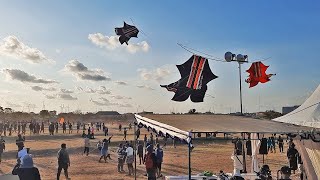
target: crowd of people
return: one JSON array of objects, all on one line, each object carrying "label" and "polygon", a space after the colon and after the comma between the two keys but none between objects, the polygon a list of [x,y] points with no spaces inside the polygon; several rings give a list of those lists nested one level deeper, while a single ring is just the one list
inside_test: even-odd
[{"label": "crowd of people", "polygon": [[[0,122],[0,136],[12,136],[13,133],[16,133],[25,135],[26,131],[27,123],[25,122],[15,122],[11,123],[8,121],[4,122]],[[36,127],[38,128],[32,128],[32,132],[30,129],[30,133],[35,133],[40,132],[40,128],[39,122]],[[31,126],[35,126],[34,124]],[[35,131],[38,130],[39,130],[39,131]],[[31,122],[30,124],[32,124]],[[39,129],[38,126],[39,125]]]},{"label": "crowd of people", "polygon": [[[127,132],[132,129],[132,125],[130,124],[126,127],[119,126],[119,131],[123,131],[124,135],[123,141],[119,145],[116,151],[117,169],[120,174],[126,172],[130,176],[134,175],[134,167],[133,165],[135,156],[133,151],[136,147],[136,154],[139,164],[140,165],[144,165],[146,170],[146,176],[151,180],[155,179],[162,176],[161,171],[161,165],[163,161],[163,151],[159,143],[159,137],[150,133],[149,138],[140,139],[140,128],[135,133],[137,144],[134,144],[133,141],[127,142]],[[108,159],[111,160],[110,149],[110,145],[113,135],[107,138],[109,131],[108,127],[103,123],[92,123],[86,124],[76,123],[77,133],[78,133],[82,126],[83,134],[84,147],[82,155],[89,156],[91,152],[97,149],[100,155],[99,162],[107,162]],[[18,135],[16,140],[17,150],[17,163],[12,171],[12,175],[18,175],[21,180],[37,180],[41,179],[40,172],[34,165],[33,160],[33,155],[28,151],[31,149],[24,147],[25,139],[25,130],[22,126],[26,127],[28,123],[17,123],[17,133]],[[68,169],[70,166],[70,159],[66,144],[62,143],[60,149],[57,154],[57,162],[58,166],[57,171],[57,179],[59,179],[63,170],[66,178],[69,179]],[[61,123],[58,122],[54,123],[49,123],[48,128],[50,136],[59,132],[59,129],[62,129],[62,133],[71,134],[74,123],[68,122]],[[44,133],[45,129],[45,122],[31,122],[29,125],[30,134]],[[94,136],[95,131],[101,131],[105,138],[101,140],[99,140],[96,146],[90,141]],[[6,148],[3,136],[0,137],[0,164],[2,159],[2,154]],[[7,131],[6,124],[2,124],[2,132]]]},{"label": "crowd of people", "polygon": [[[139,165],[145,165],[147,173],[144,175],[148,176],[148,179],[152,180],[162,176],[161,171],[161,167],[163,160],[163,151],[160,146],[158,136],[154,139],[152,132],[149,138],[146,138],[142,141],[139,140],[140,132],[140,128],[136,132],[136,140],[138,140],[136,146],[136,154],[139,159]],[[121,123],[119,126],[119,131],[124,133],[123,143],[120,143],[116,151],[117,155],[117,169],[119,173],[125,173],[124,167],[126,163],[129,177],[134,174],[134,169],[133,165],[134,161],[134,146],[133,141],[128,142],[126,138],[128,130],[131,130],[130,123],[128,129],[127,127],[123,128]],[[89,156],[88,155],[97,148],[100,154],[99,163],[103,162],[107,163],[108,158],[110,161],[111,159],[109,147],[113,135],[108,138],[104,138],[103,141],[99,140],[95,148],[91,152],[90,150],[92,146],[91,139],[91,130],[95,127],[90,126],[87,133],[83,133],[84,142],[84,146],[83,155]],[[108,136],[108,128],[102,123],[102,129],[105,136]],[[165,142],[164,146],[167,144]],[[145,133],[145,137],[147,136]]]},{"label": "crowd of people", "polygon": [[[123,127],[122,124],[119,124],[119,131],[123,133],[123,138],[116,151],[117,159],[117,166],[116,168],[119,173],[123,173],[127,172],[129,176],[134,175],[134,149],[136,149],[136,160],[139,165],[144,165],[146,170],[146,175],[149,180],[153,180],[162,176],[161,170],[164,154],[163,150],[167,144],[167,137],[163,137],[153,133],[145,134],[143,138],[140,137],[141,133],[139,128],[135,131],[134,136],[138,143],[134,145],[133,141],[128,142],[127,139],[128,131],[132,129],[131,124],[127,127]],[[102,162],[107,163],[107,159],[112,160],[111,157],[110,145],[113,135],[107,138],[109,134],[109,128],[103,123],[90,123],[86,124],[82,123],[63,122],[61,125],[58,121],[57,123],[49,123],[49,132],[51,136],[59,132],[59,128],[62,128],[62,133],[68,134],[72,134],[72,126],[76,126],[77,132],[78,133],[82,126],[83,133],[82,135],[84,143],[83,155],[89,156],[90,153],[97,149],[99,153],[100,157],[98,161],[100,163]],[[40,179],[40,172],[33,164],[33,156],[29,153],[29,149],[24,147],[25,137],[25,131],[26,123],[15,123],[18,125],[10,132],[10,128],[9,129],[9,136],[16,130],[18,137],[16,140],[17,150],[17,165],[12,169],[12,174],[17,175],[23,180],[26,179]],[[271,135],[273,136],[266,138],[265,137],[261,138],[261,145],[259,151],[260,154],[276,153],[276,145],[278,144],[280,154],[284,152],[284,139],[280,136]],[[61,171],[64,170],[64,174],[67,179],[69,178],[68,169],[70,166],[70,160],[68,151],[65,143],[63,143],[57,155],[58,168],[57,171],[57,179],[60,179]],[[295,171],[302,162],[298,152],[292,140],[289,140],[288,145],[287,156],[289,163],[289,167],[295,174]],[[31,122],[29,125],[30,134],[44,133],[44,122],[39,123],[35,122]],[[89,141],[94,138],[95,131],[101,131],[105,138],[101,140],[100,139],[96,145]],[[238,155],[242,154],[242,142],[239,138],[234,141],[236,153]],[[1,133],[2,133],[7,132],[10,126],[15,127],[14,123],[1,123],[0,126]],[[5,141],[2,135],[0,141],[0,164],[2,160],[2,154],[6,148]],[[245,145],[247,149],[246,155],[250,155],[250,139],[247,139]],[[160,142],[160,136],[164,139]],[[163,145],[161,148],[160,143]]]}]

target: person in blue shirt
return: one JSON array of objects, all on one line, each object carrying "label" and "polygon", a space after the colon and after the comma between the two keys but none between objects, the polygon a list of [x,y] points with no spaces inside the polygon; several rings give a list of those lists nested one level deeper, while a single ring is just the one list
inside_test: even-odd
[{"label": "person in blue shirt", "polygon": [[269,152],[273,153],[273,144],[270,136],[267,141],[268,152],[271,151]]},{"label": "person in blue shirt", "polygon": [[157,173],[158,177],[162,177],[161,171],[161,167],[163,160],[163,151],[161,147],[160,149],[160,145],[159,142],[156,146],[156,151],[155,151],[157,162]]}]

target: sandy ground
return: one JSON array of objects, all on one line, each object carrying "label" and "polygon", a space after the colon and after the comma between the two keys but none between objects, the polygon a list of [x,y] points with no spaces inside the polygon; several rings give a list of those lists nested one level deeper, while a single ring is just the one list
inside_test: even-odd
[{"label": "sandy ground", "polygon": [[[114,135],[111,146],[111,157],[113,158],[106,163],[98,163],[99,153],[95,147],[97,141],[104,138],[102,132],[98,132],[95,140],[91,140],[91,151],[89,156],[82,155],[83,147],[83,140],[80,135],[75,133],[71,134],[60,134],[53,136],[49,136],[47,130],[44,134],[38,135],[26,136],[27,141],[24,146],[32,148],[30,152],[34,155],[34,164],[39,168],[42,179],[52,180],[56,179],[57,163],[57,153],[61,143],[66,143],[71,159],[71,165],[69,172],[71,179],[82,180],[102,180],[106,179],[115,180],[121,180],[134,179],[133,176],[129,176],[125,173],[118,174],[117,169],[117,157],[115,152],[118,144],[123,140],[122,132],[117,131],[117,124],[113,125],[109,124],[110,134]],[[192,153],[192,169],[193,175],[208,170],[217,173],[221,170],[228,172],[232,172],[233,163],[230,157],[233,151],[233,145],[224,141],[214,142],[204,142],[195,142],[195,148]],[[164,154],[163,175],[186,175],[188,171],[188,165],[187,146],[182,144],[177,146],[177,148],[173,148],[171,142],[164,150]],[[0,174],[10,174],[16,162],[15,156],[17,147],[14,142],[15,137],[5,137],[7,149],[3,154],[3,160],[0,166]],[[274,176],[276,172],[282,165],[288,164],[284,153],[273,153],[265,157],[266,163],[270,165],[272,170]],[[144,165],[137,164],[137,179],[148,179],[144,176],[145,170]],[[132,129],[129,133],[128,139],[133,139]],[[250,157],[247,157],[248,161],[248,169],[250,166]],[[142,135],[149,132],[142,130]],[[62,174],[61,179],[65,179]],[[125,165],[125,172],[127,170]]]}]

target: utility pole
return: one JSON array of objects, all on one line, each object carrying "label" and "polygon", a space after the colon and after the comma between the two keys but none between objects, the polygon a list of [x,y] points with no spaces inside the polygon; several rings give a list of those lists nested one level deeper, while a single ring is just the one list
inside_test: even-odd
[{"label": "utility pole", "polygon": [[240,54],[236,55],[230,52],[226,52],[225,55],[225,60],[228,62],[235,61],[233,62],[238,62],[239,74],[239,80],[240,84],[239,88],[240,92],[240,111],[241,115],[243,115],[242,98],[242,86],[241,69],[241,64],[246,63],[248,63],[248,57],[249,56]]}]

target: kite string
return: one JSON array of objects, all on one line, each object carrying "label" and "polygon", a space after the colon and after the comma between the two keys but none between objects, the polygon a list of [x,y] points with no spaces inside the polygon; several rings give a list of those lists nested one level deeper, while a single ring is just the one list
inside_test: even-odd
[{"label": "kite string", "polygon": [[[189,52],[193,54],[197,54],[193,52],[199,52],[197,53],[203,54],[207,56],[212,57],[210,58],[206,57],[206,59],[213,60],[213,61],[226,62],[228,61],[223,60],[225,59],[215,57],[207,53],[191,48],[180,43],[177,43],[180,47]],[[260,60],[261,62],[266,61],[272,58],[270,57],[266,58],[260,58],[263,60]],[[248,61],[248,63],[251,63],[258,62],[258,59],[257,61],[251,62]]]},{"label": "kite string", "polygon": [[[142,32],[141,33],[145,35],[147,37],[148,37],[146,33],[141,29],[138,30]],[[136,26],[131,17],[130,19],[131,21],[134,26]]]},{"label": "kite string", "polygon": [[189,52],[193,54],[197,54],[195,52],[206,55],[206,56],[210,56],[205,58],[211,60],[215,61],[224,62],[228,62],[220,58],[217,58],[211,55],[197,50],[186,46],[180,43],[177,43],[180,47]]}]

